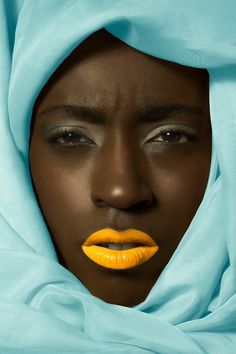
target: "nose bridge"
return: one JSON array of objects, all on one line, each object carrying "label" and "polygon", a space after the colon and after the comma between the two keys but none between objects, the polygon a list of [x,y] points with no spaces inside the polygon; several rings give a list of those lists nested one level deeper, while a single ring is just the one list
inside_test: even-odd
[{"label": "nose bridge", "polygon": [[116,190],[121,189],[130,189],[134,188],[140,178],[138,167],[138,160],[132,145],[132,141],[126,142],[120,139],[116,139],[113,144],[109,147],[106,152],[108,170],[111,177],[110,182],[110,186],[116,186]]},{"label": "nose bridge", "polygon": [[122,139],[118,134],[106,144],[101,149],[96,160],[96,166],[93,177],[92,193],[92,197],[95,203],[110,205],[117,208],[128,208],[137,204],[150,201],[151,196],[151,192],[141,170],[141,155],[132,140],[128,137]]}]

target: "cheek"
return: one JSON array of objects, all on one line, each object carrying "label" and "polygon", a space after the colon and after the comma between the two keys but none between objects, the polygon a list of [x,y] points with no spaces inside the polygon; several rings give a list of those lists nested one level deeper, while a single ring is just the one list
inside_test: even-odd
[{"label": "cheek", "polygon": [[66,159],[59,159],[45,151],[41,150],[39,154],[32,144],[30,152],[30,161],[32,178],[40,206],[48,225],[53,233],[57,234],[62,232],[70,227],[78,225],[78,217],[81,221],[85,217],[91,208],[90,196],[90,188],[89,184],[90,176],[90,166],[87,164],[80,164],[75,162],[73,167]]},{"label": "cheek", "polygon": [[210,153],[205,152],[193,154],[183,157],[180,156],[175,158],[168,159],[168,157],[156,163],[155,173],[157,182],[156,187],[156,193],[158,196],[159,209],[162,215],[162,219],[166,221],[166,224],[170,224],[168,220],[171,220],[172,227],[182,233],[186,230],[197,210],[203,198],[208,179],[210,168],[210,162],[211,158]]}]

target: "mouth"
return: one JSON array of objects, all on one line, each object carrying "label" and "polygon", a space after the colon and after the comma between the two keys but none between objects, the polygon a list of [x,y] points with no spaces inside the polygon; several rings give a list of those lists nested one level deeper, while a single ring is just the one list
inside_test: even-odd
[{"label": "mouth", "polygon": [[99,230],[90,235],[85,241],[82,246],[83,251],[87,257],[97,264],[106,268],[119,270],[132,268],[146,262],[158,251],[159,247],[150,235],[142,231],[135,229],[129,229],[119,232],[108,228]]}]

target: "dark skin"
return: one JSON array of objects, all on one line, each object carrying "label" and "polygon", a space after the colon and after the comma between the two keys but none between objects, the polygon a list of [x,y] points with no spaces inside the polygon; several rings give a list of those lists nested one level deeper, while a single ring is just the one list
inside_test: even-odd
[{"label": "dark skin", "polygon": [[[45,86],[35,104],[32,121],[30,148],[30,165],[33,183],[38,201],[54,243],[61,264],[75,274],[91,293],[106,302],[130,307],[144,301],[184,235],[203,197],[209,174],[211,155],[211,131],[208,92],[208,75],[207,71],[179,65],[149,56],[130,47],[102,29],[89,37],[64,61]],[[127,270],[111,270],[96,264],[83,253],[81,245],[92,232],[108,227],[118,230],[130,228],[138,229],[150,234],[159,246],[158,252],[147,262]]]}]

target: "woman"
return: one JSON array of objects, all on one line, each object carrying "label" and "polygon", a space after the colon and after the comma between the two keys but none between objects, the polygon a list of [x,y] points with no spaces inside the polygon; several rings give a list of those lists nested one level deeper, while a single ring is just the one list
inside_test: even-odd
[{"label": "woman", "polygon": [[[35,106],[31,135],[30,154],[30,163],[35,190],[44,215],[61,258],[61,263],[73,272],[92,293],[105,301],[130,307],[144,300],[180,241],[200,203],[207,183],[211,156],[211,134],[208,91],[208,75],[206,71],[165,62],[134,50],[105,31],[100,30],[83,42],[59,68],[44,88]],[[96,243],[106,247],[82,246],[91,233],[96,239]],[[119,234],[127,251],[118,252],[122,245],[109,238],[118,232],[126,232]],[[147,234],[152,237],[150,246]],[[138,249],[136,241],[142,242]]]},{"label": "woman", "polygon": [[[146,353],[233,353],[236,347],[235,328],[235,282],[234,203],[235,166],[234,149],[234,60],[236,53],[234,42],[228,34],[233,32],[234,22],[231,18],[235,5],[229,0],[227,10],[219,0],[218,7],[202,2],[183,2],[175,8],[163,1],[153,2],[121,1],[99,2],[81,1],[17,2],[9,10],[7,2],[1,4],[4,49],[1,102],[1,173],[0,177],[1,199],[1,261],[4,277],[1,283],[1,331],[0,346],[3,353],[79,353]],[[112,249],[121,247],[120,240],[128,250]],[[116,255],[125,255],[125,262]],[[210,77],[210,106],[208,93]]]}]

